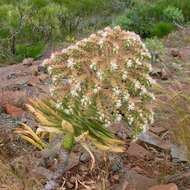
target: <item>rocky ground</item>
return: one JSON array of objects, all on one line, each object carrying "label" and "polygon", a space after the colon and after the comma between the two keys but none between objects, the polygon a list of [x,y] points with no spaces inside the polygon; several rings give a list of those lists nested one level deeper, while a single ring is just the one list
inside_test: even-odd
[{"label": "rocky ground", "polygon": [[[61,180],[61,186],[59,190],[71,189],[106,190],[180,190],[190,190],[190,167],[187,157],[187,153],[183,146],[178,145],[173,141],[171,131],[162,121],[157,115],[155,125],[150,127],[149,131],[141,135],[136,142],[131,142],[129,137],[123,132],[123,123],[114,126],[115,132],[118,136],[127,142],[128,148],[126,152],[118,155],[103,155],[96,151],[96,166],[93,171],[89,171],[91,161],[89,155],[83,150],[77,147],[71,155],[66,173]],[[39,98],[48,95],[49,78],[42,68],[40,67],[41,61],[35,61],[28,59],[19,64],[0,68],[0,164],[0,190],[42,190],[45,179],[35,169],[39,155],[35,149],[23,141],[14,133],[14,129],[22,122],[26,122],[34,128],[37,125],[33,118],[26,110],[25,105],[29,98]],[[185,29],[169,35],[164,41],[166,48],[164,55],[161,58],[163,64],[155,63],[152,75],[162,87],[166,89],[172,86],[174,80],[181,82],[186,89],[187,87],[185,79],[189,76],[190,70],[190,29]]]}]

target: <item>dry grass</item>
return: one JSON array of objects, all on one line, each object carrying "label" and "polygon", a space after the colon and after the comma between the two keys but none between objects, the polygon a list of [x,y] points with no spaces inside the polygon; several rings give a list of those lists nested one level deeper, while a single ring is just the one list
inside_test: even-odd
[{"label": "dry grass", "polygon": [[169,127],[173,135],[173,140],[178,143],[186,146],[188,151],[189,159],[190,161],[190,91],[188,90],[190,86],[190,84],[184,88],[185,87],[178,83],[175,83],[171,86],[174,86],[166,90],[165,89],[160,97],[161,97],[158,101],[158,110],[161,116],[162,124],[163,125]]}]

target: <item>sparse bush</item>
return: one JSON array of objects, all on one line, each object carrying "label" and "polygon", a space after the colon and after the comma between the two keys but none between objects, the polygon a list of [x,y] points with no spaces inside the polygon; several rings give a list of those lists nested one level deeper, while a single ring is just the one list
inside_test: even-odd
[{"label": "sparse bush", "polygon": [[160,39],[156,37],[152,38],[147,38],[145,42],[146,46],[149,50],[149,51],[153,52],[157,52],[161,54],[162,53],[163,53],[165,47],[164,46],[164,45]]},{"label": "sparse bush", "polygon": [[160,39],[156,37],[152,38],[148,38],[145,40],[145,44],[149,51],[150,51],[151,55],[151,62],[152,64],[156,63],[156,62],[160,57],[160,55],[162,55],[164,51],[165,48],[164,45]]}]

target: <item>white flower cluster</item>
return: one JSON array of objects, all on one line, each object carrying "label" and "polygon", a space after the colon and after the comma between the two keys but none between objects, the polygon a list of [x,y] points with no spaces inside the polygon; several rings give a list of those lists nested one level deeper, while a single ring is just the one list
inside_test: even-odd
[{"label": "white flower cluster", "polygon": [[[131,128],[134,129],[134,137],[138,135],[141,132],[146,130],[153,121],[153,115],[152,111],[148,109],[146,105],[156,98],[148,89],[156,82],[148,75],[152,68],[149,62],[150,54],[141,40],[139,36],[134,33],[121,30],[119,26],[113,29],[108,27],[103,30],[89,36],[89,38],[86,38],[69,47],[61,52],[54,53],[49,60],[45,60],[43,64],[48,65],[48,72],[52,78],[53,89],[56,93],[55,97],[66,97],[68,105],[78,99],[84,111],[88,112],[88,108],[92,103],[96,102],[96,106],[98,111],[96,119],[100,120],[106,127],[114,122],[118,122],[122,120],[126,121]],[[57,104],[57,108],[61,109],[61,104]]]}]

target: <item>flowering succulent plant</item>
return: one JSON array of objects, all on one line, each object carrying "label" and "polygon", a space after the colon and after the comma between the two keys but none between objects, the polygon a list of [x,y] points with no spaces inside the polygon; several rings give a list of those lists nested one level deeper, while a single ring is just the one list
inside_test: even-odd
[{"label": "flowering succulent plant", "polygon": [[[147,129],[148,125],[153,121],[153,113],[149,108],[150,101],[154,99],[154,95],[148,91],[154,81],[149,75],[152,66],[149,63],[150,55],[148,51],[138,35],[132,32],[127,32],[120,29],[120,27],[116,27],[113,29],[107,26],[103,31],[99,31],[88,38],[82,40],[62,51],[53,54],[50,59],[44,61],[44,65],[48,64],[48,71],[52,79],[52,83],[51,92],[53,96],[57,98],[57,107],[62,108],[62,102],[66,99],[68,105],[72,106],[74,102],[78,99],[83,111],[87,113],[90,105],[95,102],[98,112],[95,119],[101,121],[106,128],[111,124],[123,120],[134,130],[133,137],[135,137],[141,132]],[[72,110],[64,110],[67,112],[72,112]]]},{"label": "flowering succulent plant", "polygon": [[127,32],[120,29],[120,27],[111,28],[107,27],[103,31],[99,31],[89,37],[78,42],[59,52],[52,54],[51,58],[44,61],[43,64],[47,69],[52,81],[50,92],[52,97],[44,101],[32,101],[28,107],[36,116],[40,124],[36,134],[29,130],[27,126],[23,125],[22,128],[17,130],[25,139],[36,145],[42,150],[47,144],[39,138],[39,133],[43,132],[50,133],[63,133],[64,138],[63,143],[63,147],[70,151],[74,143],[80,141],[84,147],[88,149],[84,143],[86,141],[90,141],[100,149],[116,152],[123,152],[123,141],[117,140],[111,132],[109,126],[116,122],[125,121],[133,131],[132,138],[136,138],[141,132],[146,130],[149,124],[153,122],[153,113],[149,105],[155,96],[148,90],[155,81],[148,75],[151,70],[151,66],[149,62],[150,58],[150,54],[141,40],[139,36],[132,32]]}]

